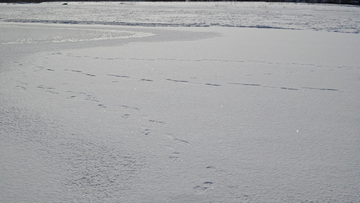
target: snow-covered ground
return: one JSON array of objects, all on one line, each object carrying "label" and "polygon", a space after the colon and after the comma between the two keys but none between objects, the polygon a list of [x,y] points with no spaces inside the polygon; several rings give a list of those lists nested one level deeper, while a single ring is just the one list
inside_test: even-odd
[{"label": "snow-covered ground", "polygon": [[284,29],[328,31],[333,32],[360,33],[360,7],[356,6],[323,4],[285,3],[245,2],[164,2],[160,3],[146,2],[115,2],[95,3],[71,2],[63,7],[61,2],[28,5],[28,4],[21,5],[7,4],[0,5],[0,20],[16,22],[66,23],[83,24],[108,24],[115,25],[168,26],[172,27],[177,26],[205,27],[209,26],[236,27],[250,27]]},{"label": "snow-covered ground", "polygon": [[359,33],[360,21],[359,7],[352,6],[268,3],[70,3],[67,7],[58,2],[38,4],[0,4],[0,162],[0,202],[7,202],[360,202],[360,37]]}]

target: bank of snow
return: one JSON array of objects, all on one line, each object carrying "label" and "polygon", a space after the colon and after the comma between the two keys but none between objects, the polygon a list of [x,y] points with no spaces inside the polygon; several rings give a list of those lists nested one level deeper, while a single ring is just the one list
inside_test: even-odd
[{"label": "bank of snow", "polygon": [[309,30],[334,32],[353,33],[359,34],[360,29],[359,6],[320,4],[292,3],[241,2],[132,2],[72,2],[65,6],[60,2],[51,2],[31,5],[27,4],[23,5],[15,4],[2,4],[0,7],[0,19],[12,22],[66,23],[77,24],[100,24],[129,26],[174,27],[204,27],[211,26],[234,27],[248,27],[253,28]]}]

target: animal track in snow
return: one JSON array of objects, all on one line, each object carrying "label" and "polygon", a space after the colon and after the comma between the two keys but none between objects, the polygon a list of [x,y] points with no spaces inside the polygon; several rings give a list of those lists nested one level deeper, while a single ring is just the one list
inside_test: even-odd
[{"label": "animal track in snow", "polygon": [[98,104],[99,108],[100,107],[106,108],[106,106],[102,104]]},{"label": "animal track in snow", "polygon": [[251,86],[262,86],[259,84],[254,84],[240,83],[228,83],[231,84],[238,85]]},{"label": "animal track in snow", "polygon": [[23,83],[25,82],[18,81],[19,85],[18,85],[14,87],[20,88],[24,90],[26,90],[28,89],[24,86],[28,86],[28,83]]},{"label": "animal track in snow", "polygon": [[190,143],[188,141],[181,139],[175,137],[170,134],[167,134],[167,138],[168,137],[176,142],[176,143],[181,144],[189,145]]},{"label": "animal track in snow", "polygon": [[189,142],[188,141],[176,138],[172,138],[175,139],[173,140],[179,143],[180,144],[189,144]]},{"label": "animal track in snow", "polygon": [[292,90],[297,90],[299,89],[293,88],[282,87],[279,89]]},{"label": "animal track in snow", "polygon": [[[239,83],[229,83],[227,84],[235,85],[252,86],[257,87],[272,88],[286,90],[290,90],[295,91],[299,90],[298,88],[286,87],[280,87],[268,86],[264,86],[259,84],[255,84]],[[306,87],[302,87],[302,89],[318,90],[327,91],[339,91],[341,90],[330,88],[320,88]]]},{"label": "animal track in snow", "polygon": [[[69,71],[79,73],[83,72],[82,71],[78,70],[68,70]],[[64,69],[66,70],[68,69]]]},{"label": "animal track in snow", "polygon": [[77,70],[63,69],[66,71],[74,72],[75,73],[79,73],[83,74],[87,76],[95,77],[96,75],[88,73],[84,73],[83,71]]},{"label": "animal track in snow", "polygon": [[130,118],[130,114],[125,114],[121,117],[125,119],[126,119]]},{"label": "animal track in snow", "polygon": [[174,152],[168,157],[171,159],[175,160],[181,158],[179,157],[180,153],[181,152]]},{"label": "animal track in snow", "polygon": [[28,90],[24,87],[19,85],[15,86],[18,88],[24,89],[22,90]]},{"label": "animal track in snow", "polygon": [[150,134],[150,130],[146,128],[145,130],[144,128],[144,131],[140,132],[145,135],[149,135]]},{"label": "animal track in snow", "polygon": [[218,84],[207,83],[205,83],[205,85],[212,86],[222,86]]},{"label": "animal track in snow", "polygon": [[171,79],[167,79],[165,80],[176,82],[182,82],[186,83],[190,81],[182,80],[177,80]]},{"label": "animal track in snow", "polygon": [[308,89],[318,90],[329,91],[340,91],[338,89],[324,88],[317,88],[307,87],[303,87],[301,88]]},{"label": "animal track in snow", "polygon": [[37,85],[37,88],[42,89],[46,92],[54,94],[58,94],[60,93],[55,91],[54,92],[55,88],[49,87],[43,85],[39,85],[38,87]]},{"label": "animal track in snow", "polygon": [[44,91],[46,92],[54,94],[60,94],[58,92],[49,90]]},{"label": "animal track in snow", "polygon": [[174,61],[178,59],[170,58],[158,58],[158,60],[172,61]]},{"label": "animal track in snow", "polygon": [[213,166],[207,166],[206,169],[210,171],[212,171],[218,174],[218,175],[222,175],[231,177],[232,175],[231,173],[225,170],[219,169]]},{"label": "animal track in snow", "polygon": [[139,108],[135,107],[133,107],[125,105],[121,105],[119,106],[127,109],[141,110]]},{"label": "animal track in snow", "polygon": [[[204,83],[198,83],[190,82],[186,80],[169,79],[168,79],[165,80],[175,82],[181,83],[192,84],[200,85],[215,86],[220,86],[222,85],[212,83],[208,83],[202,84]],[[197,77],[193,77],[193,79],[195,78]]]},{"label": "animal track in snow", "polygon": [[88,76],[95,77],[96,75],[84,73],[84,74]]},{"label": "animal track in snow", "polygon": [[149,122],[161,124],[167,124],[165,122],[154,120],[149,120]]},{"label": "animal track in snow", "polygon": [[49,87],[42,85],[38,85],[37,88],[43,89],[52,90],[56,88]]},{"label": "animal track in snow", "polygon": [[108,74],[106,75],[116,77],[125,78],[129,78],[129,76],[125,76],[112,74]]},{"label": "animal track in snow", "polygon": [[200,193],[204,192],[210,188],[213,188],[211,187],[213,183],[214,182],[207,181],[205,182],[202,183],[204,184],[196,186],[192,189],[196,190],[194,191]]},{"label": "animal track in snow", "polygon": [[140,81],[152,82],[154,80],[148,79],[140,79]]},{"label": "animal track in snow", "polygon": [[98,104],[97,106],[104,108],[105,108],[107,107],[103,104],[101,104],[99,100],[95,97],[91,95],[84,92],[67,91],[65,92],[68,94],[69,94],[71,95],[67,97],[67,99],[71,99],[80,98],[87,101],[99,103]]}]

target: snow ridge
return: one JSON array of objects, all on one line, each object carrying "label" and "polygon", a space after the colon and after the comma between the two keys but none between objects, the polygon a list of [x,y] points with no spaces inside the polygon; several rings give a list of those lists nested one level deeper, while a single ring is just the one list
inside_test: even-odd
[{"label": "snow ridge", "polygon": [[218,23],[212,23],[208,24],[202,23],[151,23],[129,22],[117,22],[95,21],[88,21],[66,20],[47,20],[27,19],[12,19],[8,20],[5,20],[5,22],[28,23],[36,23],[57,24],[74,24],[95,25],[107,25],[128,26],[133,26],[154,27],[208,27],[212,26],[227,27],[231,27],[252,28],[273,29],[278,29],[299,30],[294,28],[276,27],[268,26],[264,25],[244,26],[240,25],[238,26],[227,24],[222,25]]},{"label": "snow ridge", "polygon": [[154,27],[209,27],[209,25],[202,23],[150,23],[130,22],[117,22],[97,21],[87,21],[67,20],[46,20],[26,19],[12,19],[8,20],[5,20],[5,22],[9,22],[28,23],[43,23],[64,24],[80,24],[101,25],[110,25],[131,26],[135,26]]}]

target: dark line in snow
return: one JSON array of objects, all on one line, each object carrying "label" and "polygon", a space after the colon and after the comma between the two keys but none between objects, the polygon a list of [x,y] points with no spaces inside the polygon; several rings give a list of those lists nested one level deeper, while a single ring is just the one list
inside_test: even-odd
[{"label": "dark line in snow", "polygon": [[111,25],[130,26],[134,26],[155,27],[209,27],[209,25],[200,23],[188,23],[190,24],[182,23],[150,23],[130,22],[116,22],[96,21],[86,21],[66,20],[47,20],[27,19],[8,19],[4,21],[7,22],[11,22],[32,23],[42,23],[63,24],[90,24]]},{"label": "dark line in snow", "polygon": [[300,30],[298,29],[291,28],[275,27],[262,25],[250,26],[239,26],[224,24],[223,25],[216,23],[204,24],[206,23],[152,23],[130,22],[117,22],[95,21],[88,21],[66,20],[50,20],[28,19],[7,19],[3,21],[6,22],[10,22],[31,23],[37,23],[58,24],[92,24],[109,25],[130,26],[134,26],[155,27],[208,27],[212,26],[227,27],[251,28],[270,29],[275,29],[296,30]]}]

